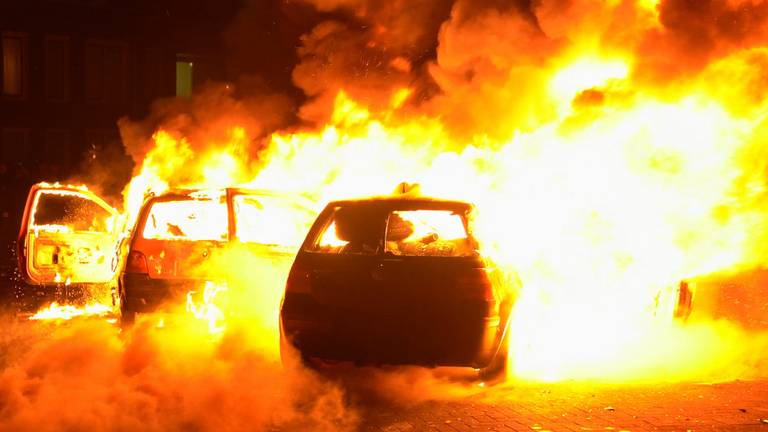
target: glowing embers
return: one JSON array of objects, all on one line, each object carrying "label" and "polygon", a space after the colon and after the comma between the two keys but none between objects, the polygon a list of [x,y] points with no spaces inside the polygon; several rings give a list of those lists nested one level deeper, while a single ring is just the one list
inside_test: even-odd
[{"label": "glowing embers", "polygon": [[222,334],[226,327],[225,320],[225,316],[221,309],[222,305],[220,304],[222,299],[221,293],[228,291],[226,284],[219,283],[219,284],[206,280],[203,291],[201,304],[195,301],[197,291],[191,291],[187,293],[186,310],[190,313],[197,319],[205,321],[211,334]]},{"label": "glowing embers", "polygon": [[106,305],[97,303],[89,304],[83,307],[79,307],[71,305],[61,305],[54,301],[50,306],[37,312],[37,313],[29,318],[29,320],[69,320],[76,317],[93,316],[104,317],[108,315],[112,312],[112,308]]},{"label": "glowing embers", "polygon": [[214,200],[210,199],[185,199],[179,200],[159,201],[153,204],[149,211],[142,235],[146,239],[169,240],[182,240],[199,241],[203,240],[218,241],[223,241],[227,239],[228,216],[226,202],[221,199]]}]

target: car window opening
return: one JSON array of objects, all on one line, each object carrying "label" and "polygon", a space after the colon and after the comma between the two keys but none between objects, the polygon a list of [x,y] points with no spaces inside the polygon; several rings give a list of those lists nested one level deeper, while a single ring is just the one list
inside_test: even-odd
[{"label": "car window opening", "polygon": [[352,207],[341,207],[336,209],[333,216],[311,251],[334,254],[374,255],[379,252],[383,238],[384,220],[382,213],[368,209]]},{"label": "car window opening", "polygon": [[473,243],[468,235],[463,218],[456,213],[444,210],[415,210],[413,211],[394,211],[388,216],[385,246],[385,252],[396,256],[432,256],[453,257],[474,256],[476,252]]},{"label": "car window opening", "polygon": [[265,196],[256,198],[251,196],[237,195],[233,199],[233,208],[235,219],[235,229],[238,240],[266,245],[272,245],[296,247],[302,243],[307,227],[311,224],[313,216],[308,210],[300,208],[288,200],[278,197]]},{"label": "car window opening", "polygon": [[63,232],[109,232],[114,224],[113,217],[111,213],[96,203],[76,193],[58,191],[54,192],[40,192],[29,228]]},{"label": "car window opening", "polygon": [[228,219],[226,202],[218,200],[202,199],[193,199],[191,200],[159,201],[152,204],[141,236],[146,239],[165,240],[211,241],[225,241],[228,234]]}]

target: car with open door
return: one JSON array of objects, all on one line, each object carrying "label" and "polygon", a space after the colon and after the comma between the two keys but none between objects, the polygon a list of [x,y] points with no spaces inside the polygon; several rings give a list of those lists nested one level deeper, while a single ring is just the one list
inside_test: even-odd
[{"label": "car with open door", "polygon": [[22,277],[27,284],[24,297],[36,298],[42,301],[77,302],[97,300],[106,303],[116,282],[115,271],[117,265],[116,248],[121,230],[121,218],[117,211],[85,187],[43,183],[38,183],[30,189],[22,220],[17,245],[18,268]]},{"label": "car with open door", "polygon": [[499,270],[480,255],[471,227],[475,207],[469,203],[405,195],[330,202],[317,218],[296,257],[289,275],[280,311],[281,352],[285,362],[290,362],[295,348],[303,362],[311,365],[323,362],[350,362],[361,365],[386,365],[463,366],[477,368],[485,379],[503,375],[507,364],[510,313],[518,279]]},{"label": "car with open door", "polygon": [[[147,199],[140,210],[133,230],[122,247],[125,258],[119,278],[119,291],[121,316],[124,323],[132,323],[137,313],[156,311],[166,304],[178,304],[190,292],[203,293],[206,283],[215,282],[211,278],[226,277],[223,271],[211,270],[208,265],[221,258],[223,253],[237,247],[239,252],[253,256],[288,260],[289,265],[316,213],[311,210],[311,203],[300,196],[271,191],[227,188],[210,190],[197,189],[173,190]],[[254,269],[238,269],[245,272]]]}]

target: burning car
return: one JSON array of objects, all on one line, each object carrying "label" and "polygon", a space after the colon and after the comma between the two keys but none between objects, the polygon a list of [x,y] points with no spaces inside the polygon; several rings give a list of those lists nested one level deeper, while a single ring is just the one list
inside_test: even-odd
[{"label": "burning car", "polygon": [[478,245],[472,234],[471,225],[474,208],[470,203],[401,195],[397,196],[331,202],[317,218],[297,255],[289,275],[281,308],[280,330],[283,361],[289,361],[292,345],[307,364],[316,360],[353,362],[357,364],[410,364],[432,366],[467,366],[480,369],[482,376],[490,378],[503,374],[506,368],[509,332],[507,331],[512,303],[511,289],[501,271],[488,264],[478,252]]},{"label": "burning car", "polygon": [[194,189],[169,191],[146,199],[133,224],[120,225],[121,215],[100,198],[85,188],[52,184],[37,184],[30,190],[19,239],[19,268],[26,281],[34,287],[57,289],[64,287],[98,287],[92,291],[111,292],[113,305],[118,305],[123,323],[132,323],[137,312],[152,312],[165,302],[181,300],[192,290],[201,290],[210,282],[200,269],[226,246],[237,244],[260,256],[278,256],[292,257],[302,240],[304,231],[296,231],[295,226],[309,226],[314,215],[308,203],[299,197],[275,192],[232,188],[209,190]]},{"label": "burning car", "polygon": [[303,231],[296,231],[295,227],[309,226],[314,215],[307,203],[297,197],[273,192],[229,188],[217,190],[187,190],[173,191],[148,199],[139,213],[135,228],[127,242],[125,263],[119,279],[119,290],[121,315],[124,322],[131,322],[137,312],[151,312],[167,301],[181,299],[188,292],[201,289],[206,283],[206,275],[199,270],[226,246],[235,243],[244,245],[251,251],[262,256],[293,257],[303,236]]},{"label": "burning car", "polygon": [[39,183],[30,189],[17,242],[17,256],[20,273],[29,286],[37,300],[55,300],[62,301],[75,300],[99,295],[115,284],[115,250],[121,230],[119,213],[103,200],[84,187],[55,184]]}]

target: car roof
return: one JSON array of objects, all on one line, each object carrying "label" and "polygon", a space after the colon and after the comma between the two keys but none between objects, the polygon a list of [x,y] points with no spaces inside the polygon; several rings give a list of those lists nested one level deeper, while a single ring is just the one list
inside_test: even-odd
[{"label": "car roof", "polygon": [[351,199],[332,201],[326,207],[349,206],[363,206],[367,205],[389,207],[396,207],[402,205],[409,207],[446,207],[469,208],[474,207],[472,203],[462,201],[407,194],[400,194]]},{"label": "car roof", "polygon": [[214,197],[218,197],[226,195],[228,191],[235,194],[239,194],[257,196],[265,196],[289,199],[304,207],[311,208],[311,202],[303,195],[296,193],[272,190],[260,189],[252,189],[236,187],[229,187],[227,188],[181,188],[171,189],[155,195],[150,195],[145,199],[145,203],[152,201],[170,201],[176,199],[186,199],[203,198],[207,196]]}]

